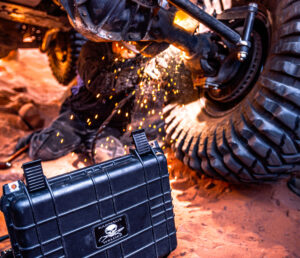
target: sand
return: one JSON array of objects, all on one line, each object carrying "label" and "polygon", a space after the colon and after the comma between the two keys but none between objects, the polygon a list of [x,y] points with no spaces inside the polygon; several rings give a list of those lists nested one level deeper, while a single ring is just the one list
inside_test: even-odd
[{"label": "sand", "polygon": [[[175,158],[171,150],[166,150],[168,161],[174,206],[178,243],[178,248],[168,257],[300,257],[300,199],[286,187],[286,181],[260,185],[233,185],[220,181],[198,176]],[[47,63],[47,58],[36,50],[21,50],[17,59],[0,61],[0,140],[2,144],[0,151],[0,159],[5,160],[12,152],[18,138],[31,132],[17,114],[20,107],[26,103],[33,103],[39,107],[46,126],[57,115],[60,104],[69,89],[58,84],[52,76]],[[43,162],[43,167],[47,177],[68,172],[87,165],[82,156],[70,154],[55,161]],[[6,183],[22,178],[21,164],[30,160],[25,153],[13,163],[13,167],[7,170],[0,170],[0,186]],[[7,234],[2,213],[0,219],[0,235]],[[10,247],[9,240],[0,244],[0,251]]]}]

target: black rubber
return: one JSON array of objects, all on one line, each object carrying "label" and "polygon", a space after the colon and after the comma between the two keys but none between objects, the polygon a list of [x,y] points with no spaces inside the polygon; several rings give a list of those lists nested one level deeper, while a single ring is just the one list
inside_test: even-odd
[{"label": "black rubber", "polygon": [[71,33],[59,33],[60,40],[63,42],[66,53],[66,57],[64,61],[59,60],[55,52],[55,48],[58,43],[59,48],[60,47],[57,39],[53,41],[51,46],[48,51],[48,59],[50,67],[54,76],[58,82],[64,85],[68,85],[72,81],[76,75],[76,71],[77,61],[81,48],[81,47],[86,41],[84,37],[74,31],[69,32]]},{"label": "black rubber", "polygon": [[288,182],[287,181],[287,186],[288,186],[290,190],[300,197],[300,178],[295,176],[292,176]]},{"label": "black rubber", "polygon": [[170,106],[166,123],[166,132],[169,138],[175,142],[173,146],[179,159],[201,174],[237,183],[243,182],[247,183],[268,181],[287,176],[291,172],[300,171],[300,46],[300,0],[284,0],[270,1],[257,1],[270,11],[272,18],[272,36],[270,50],[264,68],[252,89],[244,99],[232,109],[222,112],[218,112],[218,116],[210,116],[203,99],[184,105],[178,105]]},{"label": "black rubber", "polygon": [[0,242],[2,242],[6,240],[7,239],[9,239],[9,235],[2,235],[4,236],[0,236]]}]

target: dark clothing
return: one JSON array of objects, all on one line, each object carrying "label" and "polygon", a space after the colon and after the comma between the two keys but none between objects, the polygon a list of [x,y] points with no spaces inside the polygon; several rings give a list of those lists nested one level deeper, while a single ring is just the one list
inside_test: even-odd
[{"label": "dark clothing", "polygon": [[[72,89],[73,94],[63,103],[59,117],[54,121],[50,127],[39,132],[35,132],[31,138],[30,157],[34,159],[39,158],[45,160],[54,159],[73,151],[83,151],[90,150],[92,140],[97,130],[102,123],[111,113],[116,104],[132,90],[136,90],[135,97],[122,108],[121,113],[116,115],[109,124],[110,130],[109,134],[120,140],[124,144],[128,145],[132,142],[130,136],[131,130],[145,128],[149,141],[164,136],[164,119],[162,111],[163,104],[175,101],[183,104],[198,98],[192,83],[190,73],[185,67],[179,55],[174,49],[160,54],[150,61],[140,56],[129,60],[118,59],[112,52],[111,43],[99,43],[87,42],[83,47],[79,56],[78,71],[80,79],[77,86]],[[108,129],[104,133],[108,134]],[[127,126],[128,130],[124,130]]]},{"label": "dark clothing", "polygon": [[[49,160],[58,158],[72,151],[89,150],[91,147],[91,142],[98,128],[111,113],[114,107],[129,93],[138,85],[139,77],[137,72],[143,59],[138,56],[134,59],[126,60],[117,57],[113,54],[111,43],[101,43],[87,42],[82,48],[78,62],[78,73],[83,82],[72,90],[72,95],[68,97],[62,105],[59,116],[49,127],[37,132],[33,133],[30,142],[29,156],[33,159]],[[111,121],[109,125],[113,129],[115,137],[119,137],[122,133],[130,121],[130,114],[133,104],[133,100],[123,107],[121,114],[117,114]]]},{"label": "dark clothing", "polygon": [[70,120],[70,116],[73,114],[70,110],[62,113],[52,123],[49,127],[42,130],[38,132],[33,133],[30,142],[29,155],[32,159],[36,159],[49,160],[58,158],[65,155],[70,152],[78,150],[84,147],[84,139],[88,139],[93,135],[93,131],[87,131],[84,123],[77,118]]},{"label": "dark clothing", "polygon": [[[128,60],[117,58],[112,52],[111,43],[101,43],[87,42],[83,47],[80,54],[78,64],[78,72],[84,83],[84,86],[80,88],[78,94],[73,94],[62,104],[61,113],[70,110],[83,121],[87,121],[87,125],[90,121],[89,129],[94,129],[99,128],[100,124],[108,117],[115,106],[121,100],[130,92],[135,88],[138,83],[139,78],[137,72],[139,68],[142,58],[138,57]],[[113,119],[111,122],[112,127],[123,129],[123,127],[127,124],[130,117],[118,116],[117,119]],[[123,115],[124,114],[132,109],[132,103],[128,103],[122,110]]]}]

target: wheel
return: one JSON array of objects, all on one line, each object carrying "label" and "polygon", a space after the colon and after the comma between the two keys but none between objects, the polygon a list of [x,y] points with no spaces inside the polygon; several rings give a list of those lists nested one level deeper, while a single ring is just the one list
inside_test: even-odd
[{"label": "wheel", "polygon": [[72,31],[68,33],[59,32],[55,38],[52,42],[48,51],[48,59],[50,67],[54,76],[58,82],[64,85],[68,85],[76,75],[76,65],[77,61],[80,51],[81,47],[85,42],[84,38],[79,34]]},{"label": "wheel", "polygon": [[[171,105],[167,107],[166,132],[178,157],[198,173],[232,182],[241,183],[260,182],[274,180],[287,176],[291,172],[299,171],[300,167],[300,80],[300,24],[299,20],[300,12],[300,1],[294,0],[259,0],[259,7],[269,21],[270,27],[256,21],[252,35],[253,48],[247,64],[227,86],[220,90],[207,90],[200,99],[183,105]],[[237,18],[235,28],[241,26]],[[268,32],[270,37],[268,42]]]}]

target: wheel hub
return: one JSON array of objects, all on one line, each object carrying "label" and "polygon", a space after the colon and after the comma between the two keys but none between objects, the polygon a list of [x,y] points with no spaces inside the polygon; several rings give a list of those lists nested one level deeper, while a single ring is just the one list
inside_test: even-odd
[{"label": "wheel hub", "polygon": [[252,39],[252,47],[250,51],[249,55],[246,61],[242,63],[237,61],[234,54],[228,56],[224,61],[220,68],[218,75],[215,77],[210,77],[206,79],[205,83],[208,88],[206,95],[208,98],[215,102],[224,104],[225,103],[229,103],[237,100],[243,97],[250,90],[254,83],[258,73],[261,71],[263,63],[263,56],[262,41],[260,35],[254,31]]},{"label": "wheel hub", "polygon": [[[201,80],[197,79],[201,75],[193,75],[194,86],[198,87],[200,92],[206,99],[207,104],[205,108],[212,116],[219,116],[218,112],[230,111],[233,108],[249,93],[255,84],[264,65],[268,52],[270,35],[268,18],[265,11],[260,11],[258,16],[256,17],[250,38],[251,46],[247,59],[243,62],[239,62],[236,58],[237,51],[236,47],[225,41],[216,38],[219,50],[216,56],[218,60],[218,71],[216,76],[212,77],[202,77]],[[224,22],[241,34],[243,33],[244,20],[240,18],[234,19],[223,19]],[[228,18],[235,17],[234,10]]]}]

